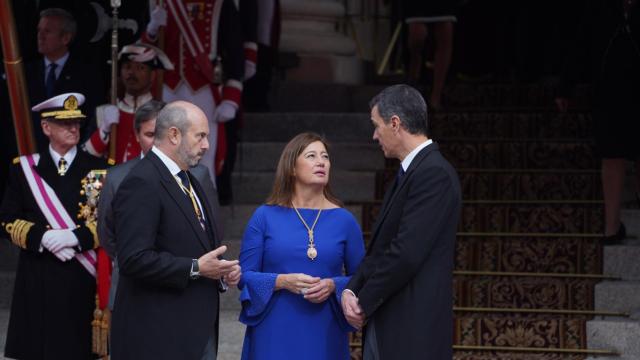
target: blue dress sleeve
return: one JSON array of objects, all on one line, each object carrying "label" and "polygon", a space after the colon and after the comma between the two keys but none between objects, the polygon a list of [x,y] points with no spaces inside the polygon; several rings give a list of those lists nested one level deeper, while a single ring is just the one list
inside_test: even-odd
[{"label": "blue dress sleeve", "polygon": [[247,226],[243,237],[239,259],[243,272],[241,280],[238,285],[240,292],[240,301],[242,305],[242,309],[239,320],[246,325],[253,326],[259,323],[262,319],[267,314],[270,307],[271,299],[274,295],[274,290],[276,278],[278,274],[261,272],[266,226],[266,218],[264,215],[265,207],[263,206],[255,211]]},{"label": "blue dress sleeve", "polygon": [[352,274],[356,271],[365,253],[363,236],[360,228],[357,222],[349,213],[349,221],[346,227],[346,236],[344,264],[346,274],[343,276],[332,277],[335,285],[335,290],[334,299],[331,299],[332,307],[343,328],[348,331],[354,331],[356,330],[347,323],[342,311],[341,302],[341,297],[342,293],[350,279]]},{"label": "blue dress sleeve", "polygon": [[333,277],[334,282],[336,287],[335,292],[336,298],[339,304],[341,301],[341,295],[352,275],[357,269],[364,256],[365,251],[364,246],[364,242],[362,232],[354,217],[350,216],[350,220],[346,228],[346,238],[344,264],[346,275],[342,276]]}]

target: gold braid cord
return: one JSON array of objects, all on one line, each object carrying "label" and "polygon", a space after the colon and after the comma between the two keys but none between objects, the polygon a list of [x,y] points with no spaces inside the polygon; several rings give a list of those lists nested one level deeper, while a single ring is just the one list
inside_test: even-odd
[{"label": "gold braid cord", "polygon": [[93,237],[93,247],[94,249],[99,247],[100,246],[98,237],[97,232],[97,223],[94,221],[89,222],[85,223],[85,225],[89,230],[91,233]]},{"label": "gold braid cord", "polygon": [[94,312],[94,318],[92,322],[92,352],[98,355],[102,356],[106,355],[105,345],[102,343],[101,328],[103,317],[103,313],[101,309],[100,311],[99,304],[98,295],[96,295],[95,300],[96,306]]},{"label": "gold braid cord", "polygon": [[27,235],[30,229],[35,223],[19,219],[18,219],[11,223],[2,224],[6,231],[10,236],[13,243],[19,247],[23,249],[27,249]]},{"label": "gold braid cord", "polygon": [[[106,170],[91,170],[81,181],[81,189],[80,194],[85,201],[79,203],[79,211],[76,217],[81,220],[91,233],[93,238],[93,248],[99,248],[99,241],[97,233],[97,207],[104,179],[106,175]],[[108,356],[108,341],[110,322],[110,313],[107,307],[103,311],[100,307],[98,295],[96,293],[94,315],[92,323],[92,352],[102,357]]]}]

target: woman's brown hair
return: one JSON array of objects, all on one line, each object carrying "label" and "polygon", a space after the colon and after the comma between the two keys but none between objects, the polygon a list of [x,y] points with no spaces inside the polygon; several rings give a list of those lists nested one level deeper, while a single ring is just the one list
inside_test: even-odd
[{"label": "woman's brown hair", "polygon": [[[282,152],[277,167],[272,190],[266,201],[267,205],[278,205],[287,207],[291,207],[294,190],[295,179],[294,174],[295,165],[297,159],[307,146],[319,140],[329,152],[329,145],[323,137],[315,133],[309,132],[298,134],[298,135],[291,139]],[[344,205],[338,198],[334,196],[328,183],[324,188],[324,195],[330,202],[341,207]]]}]

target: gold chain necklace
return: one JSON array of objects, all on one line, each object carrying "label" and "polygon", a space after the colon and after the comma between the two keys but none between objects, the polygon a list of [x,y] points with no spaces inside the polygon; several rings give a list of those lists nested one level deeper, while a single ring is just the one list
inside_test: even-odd
[{"label": "gold chain necklace", "polygon": [[292,204],[293,207],[296,213],[308,232],[309,243],[308,244],[307,255],[310,260],[314,260],[317,256],[317,250],[314,243],[314,229],[316,225],[322,210],[320,208],[312,226],[310,228],[301,215],[297,208]]}]

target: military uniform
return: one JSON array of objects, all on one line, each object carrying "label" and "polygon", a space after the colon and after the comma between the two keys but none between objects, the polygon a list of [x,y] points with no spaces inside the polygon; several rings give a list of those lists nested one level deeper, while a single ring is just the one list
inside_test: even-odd
[{"label": "military uniform", "polygon": [[[224,139],[224,134],[218,131],[224,131],[222,123],[218,124],[214,116],[216,108],[223,102],[231,102],[236,109],[240,106],[244,71],[244,56],[242,28],[238,11],[233,0],[169,0],[164,3],[167,11],[167,24],[164,32],[165,38],[165,52],[176,68],[171,71],[165,71],[164,76],[163,101],[185,100],[194,103],[203,110],[209,121],[209,150],[202,159],[201,163],[209,168],[212,179],[219,172],[226,149],[225,145],[219,146],[219,141]],[[223,68],[222,78],[218,77],[215,70],[219,57]],[[154,42],[158,40],[145,32],[142,38],[144,42]]]},{"label": "military uniform", "polygon": [[[5,357],[21,359],[87,359],[92,357],[91,346],[91,324],[95,302],[96,273],[91,273],[86,262],[93,260],[94,253],[90,251],[98,246],[95,227],[89,228],[76,218],[80,208],[79,203],[83,201],[81,194],[81,181],[91,169],[104,169],[107,163],[75,148],[76,154],[62,173],[54,162],[51,148],[36,156],[32,155],[15,159],[10,169],[8,183],[0,209],[0,237],[8,239],[21,249],[19,257],[5,349]],[[65,217],[65,211],[76,225],[73,230],[77,243],[73,248],[76,257],[64,262],[47,249],[43,240],[50,229],[71,228],[58,225],[51,226],[47,216]],[[39,179],[41,188],[49,187],[56,194],[50,198],[32,190],[33,179]],[[41,210],[42,198],[48,199],[51,211],[46,214]],[[25,174],[26,167],[34,175]],[[58,201],[59,207],[52,206]]]},{"label": "military uniform", "polygon": [[[136,111],[144,104],[153,99],[152,93],[148,92],[138,96],[134,96],[129,93],[125,93],[124,97],[118,101],[117,105],[119,114],[118,129],[116,135],[116,139],[115,162],[119,164],[138,157],[141,153],[141,149],[137,139],[134,121]],[[163,51],[153,46],[146,44],[131,44],[123,47],[118,56],[120,66],[127,61],[143,64],[147,66],[153,71],[157,69],[174,70],[173,65],[169,59]],[[109,149],[110,134],[104,133],[102,129],[97,129],[85,143],[84,147],[86,151],[95,156],[100,157],[106,155]],[[151,81],[146,86],[152,86]]]},{"label": "military uniform", "polygon": [[[152,99],[151,93],[147,93],[136,98],[127,93],[123,99],[118,101],[119,117],[118,129],[116,135],[116,149],[115,160],[117,164],[123,163],[140,155],[141,149],[135,135],[134,118],[136,110],[147,102]],[[109,138],[101,136],[100,130],[96,130],[85,145],[86,150],[91,154],[95,156],[102,156],[108,152],[109,144]]]}]

